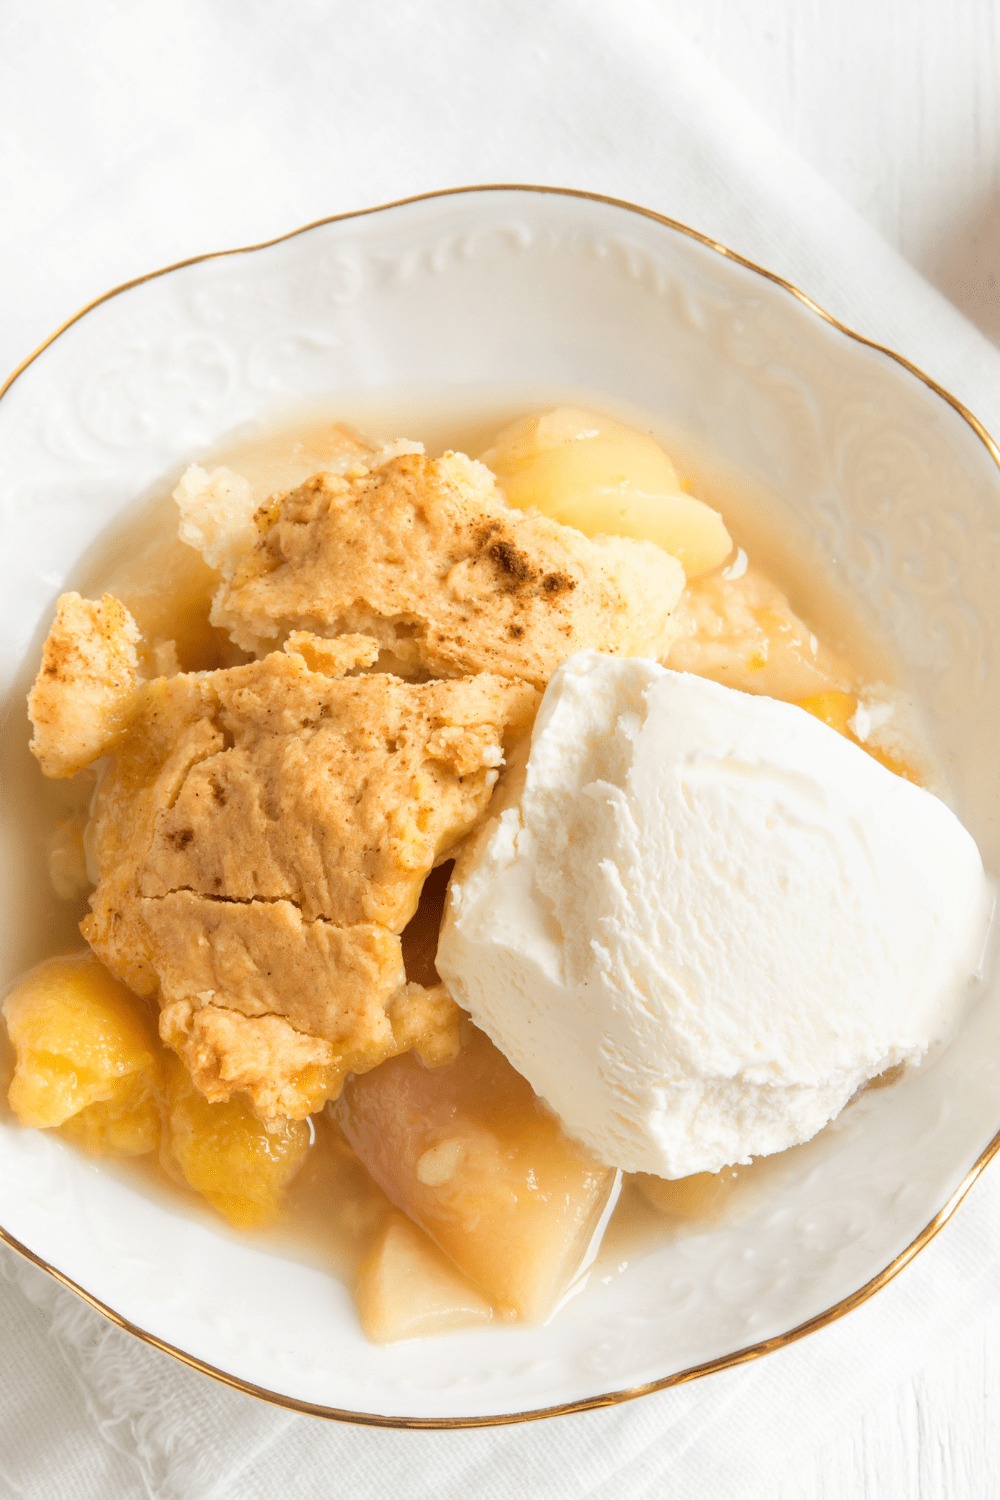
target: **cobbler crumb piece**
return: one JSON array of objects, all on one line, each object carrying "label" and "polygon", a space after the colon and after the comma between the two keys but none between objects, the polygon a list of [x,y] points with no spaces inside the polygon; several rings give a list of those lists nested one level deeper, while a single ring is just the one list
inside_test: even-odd
[{"label": "cobbler crumb piece", "polygon": [[483,671],[526,680],[541,688],[561,661],[577,650],[591,648],[621,656],[663,656],[676,632],[671,615],[685,583],[680,563],[652,543],[611,536],[590,539],[569,526],[507,506],[488,469],[457,453],[435,460],[409,452],[368,471],[344,476],[321,472],[258,512],[259,541],[215,597],[211,618],[242,648],[262,655],[299,629],[330,637],[359,632],[376,639],[394,668],[404,674],[455,677]]},{"label": "cobbler crumb piece", "polygon": [[414,912],[426,874],[475,826],[489,803],[507,743],[525,737],[539,699],[531,684],[491,675],[414,684],[382,672],[345,675],[374,661],[378,642],[359,635],[331,640],[297,631],[282,650],[240,667],[160,678],[137,684],[130,721],[97,794],[89,839],[99,880],[82,930],[97,955],[131,990],[160,998],[164,1039],[180,1053],[200,1089],[215,1100],[243,1090],[263,1120],[306,1115],[337,1094],[347,1073],[364,1071],[405,1047],[416,1046],[427,1059],[451,1055],[458,1015],[445,993],[407,986],[399,935]]},{"label": "cobbler crumb piece", "polygon": [[44,646],[41,667],[27,702],[35,733],[29,746],[47,777],[69,777],[111,749],[126,730],[136,703],[139,678],[136,647],[140,640],[139,630],[125,606],[108,594],[98,602],[83,599],[73,591],[58,599],[56,616]]}]

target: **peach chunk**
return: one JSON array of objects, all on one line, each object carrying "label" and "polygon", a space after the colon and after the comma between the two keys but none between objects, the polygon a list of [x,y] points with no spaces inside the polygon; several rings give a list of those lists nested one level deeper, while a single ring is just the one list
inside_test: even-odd
[{"label": "peach chunk", "polygon": [[691,672],[739,690],[793,702],[848,687],[852,679],[848,665],[817,638],[805,622],[794,613],[786,596],[766,576],[745,565],[745,553],[732,569],[697,580],[686,589],[673,614],[679,631],[664,662],[671,669]]},{"label": "peach chunk", "polygon": [[355,1295],[363,1330],[371,1341],[385,1344],[453,1330],[489,1320],[493,1316],[489,1303],[466,1281],[425,1234],[403,1214],[393,1210],[361,1269]]},{"label": "peach chunk", "polygon": [[162,1165],[175,1177],[178,1169],[184,1181],[238,1228],[252,1228],[262,1224],[276,1214],[284,1188],[301,1165],[310,1144],[310,1128],[306,1121],[283,1121],[275,1128],[266,1130],[239,1095],[224,1102],[210,1103],[193,1083],[184,1066],[167,1053],[164,1059],[167,1077],[167,1140]]},{"label": "peach chunk", "polygon": [[700,1173],[677,1179],[666,1179],[644,1173],[636,1174],[634,1180],[645,1200],[670,1219],[686,1221],[704,1219],[713,1221],[727,1205],[738,1180],[739,1169],[730,1167],[714,1173]]},{"label": "peach chunk", "polygon": [[349,1082],[333,1111],[350,1143],[386,1195],[424,1230],[501,1313],[537,1322],[548,1318],[581,1268],[616,1183],[616,1175],[563,1135],[557,1122],[544,1111],[528,1085],[481,1032],[468,1025],[469,1037],[456,1061],[431,1070],[409,1053]]},{"label": "peach chunk", "polygon": [[124,1079],[120,1090],[114,1098],[89,1105],[65,1120],[60,1127],[61,1134],[92,1156],[107,1157],[132,1157],[156,1151],[161,1141],[161,1117],[158,1096],[151,1090],[147,1074],[133,1076],[130,1086]]},{"label": "peach chunk", "polygon": [[732,542],[720,515],[701,501],[685,493],[672,462],[651,436],[589,411],[565,406],[545,414],[524,417],[501,432],[481,460],[494,472],[510,504],[522,510],[533,509],[590,537],[603,534],[652,541],[679,560],[689,578],[718,567],[732,552]]},{"label": "peach chunk", "polygon": [[155,1030],[145,1003],[114,978],[90,952],[51,959],[35,968],[16,984],[4,1001],[3,1012],[18,1057],[8,1102],[22,1124],[39,1128],[59,1127],[78,1144],[97,1155],[130,1156],[156,1150],[160,1136],[161,1071]]}]

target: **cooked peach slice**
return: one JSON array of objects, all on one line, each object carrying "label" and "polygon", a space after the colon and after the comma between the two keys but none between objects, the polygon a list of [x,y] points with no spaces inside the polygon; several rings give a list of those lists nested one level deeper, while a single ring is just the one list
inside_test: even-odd
[{"label": "cooked peach slice", "polygon": [[21,1124],[42,1128],[59,1127],[76,1142],[95,1154],[129,1156],[155,1150],[159,1142],[161,1071],[155,1029],[145,1003],[114,978],[90,952],[47,960],[21,979],[4,1000],[3,1013],[18,1057],[8,1099]]},{"label": "cooked peach slice", "polygon": [[490,1305],[455,1268],[421,1229],[402,1213],[393,1210],[361,1268],[355,1294],[363,1331],[373,1342],[385,1344],[453,1330],[489,1320],[493,1316]]},{"label": "cooked peach slice", "polygon": [[529,1086],[482,1033],[469,1025],[469,1037],[456,1061],[431,1070],[409,1053],[349,1082],[334,1111],[346,1137],[379,1185],[433,1240],[499,1311],[537,1322],[549,1316],[581,1268],[616,1183],[616,1175],[565,1137],[554,1119],[544,1111]]},{"label": "cooked peach slice", "polygon": [[158,1095],[151,1091],[147,1074],[134,1075],[131,1082],[124,1080],[115,1097],[89,1105],[65,1120],[60,1127],[60,1133],[92,1156],[107,1157],[133,1157],[158,1150],[161,1138],[161,1113]]},{"label": "cooked peach slice", "polygon": [[719,514],[699,500],[685,494],[673,464],[652,437],[610,419],[576,408],[564,407],[545,414],[522,418],[500,433],[481,460],[494,472],[510,504],[520,509],[533,509],[590,537],[602,534],[652,541],[679,560],[689,578],[719,566],[732,551],[732,541]]},{"label": "cooked peach slice", "polygon": [[692,672],[741,691],[793,702],[845,689],[852,682],[848,665],[818,640],[809,627],[792,609],[787,598],[770,580],[747,565],[744,553],[732,568],[697,581],[686,589],[673,614],[680,631],[664,661],[673,670]]},{"label": "cooked peach slice", "polygon": [[210,1103],[195,1086],[183,1065],[167,1053],[164,1059],[167,1078],[167,1139],[163,1156],[164,1168],[176,1177],[178,1168],[183,1180],[238,1228],[258,1227],[276,1214],[284,1188],[301,1165],[310,1144],[310,1128],[306,1121],[283,1121],[275,1128],[266,1130],[239,1095],[220,1103]]},{"label": "cooked peach slice", "polygon": [[714,1173],[700,1173],[678,1179],[666,1179],[644,1173],[635,1174],[634,1180],[646,1201],[670,1219],[692,1221],[702,1219],[713,1221],[729,1201],[739,1177],[739,1169],[730,1167]]}]

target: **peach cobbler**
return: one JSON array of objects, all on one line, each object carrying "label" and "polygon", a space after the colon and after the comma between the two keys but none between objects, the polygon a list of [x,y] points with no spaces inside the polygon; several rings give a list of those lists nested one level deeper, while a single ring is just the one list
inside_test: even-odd
[{"label": "peach cobbler", "polygon": [[[478,463],[452,451],[434,459],[405,439],[385,445],[332,425],[327,464],[282,492],[256,496],[247,478],[227,468],[188,468],[176,489],[180,542],[200,556],[200,585],[186,596],[168,578],[137,599],[60,597],[29,702],[34,752],[45,777],[93,777],[90,813],[52,843],[56,887],[91,886],[82,951],[51,957],[15,983],[2,1007],[17,1060],[8,1098],[21,1124],[53,1131],[94,1156],[147,1157],[240,1229],[279,1219],[321,1148],[328,1153],[331,1202],[359,1204],[356,1298],[365,1332],[385,1343],[502,1316],[543,1322],[575,1288],[594,1255],[630,1162],[594,1150],[468,1014],[472,1001],[435,956],[449,876],[454,931],[468,905],[473,854],[515,805],[543,695],[570,659],[657,663],[738,691],[795,704],[900,777],[925,783],[929,774],[900,693],[859,678],[793,611],[785,595],[735,547],[721,515],[691,494],[653,437],[587,411],[566,407],[524,418],[499,433]],[[648,1171],[628,1179],[668,1220],[717,1211],[729,1176]]]}]

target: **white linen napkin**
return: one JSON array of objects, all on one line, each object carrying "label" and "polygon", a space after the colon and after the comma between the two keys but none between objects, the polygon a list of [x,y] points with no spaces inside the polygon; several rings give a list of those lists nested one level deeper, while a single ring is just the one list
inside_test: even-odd
[{"label": "white linen napkin", "polygon": [[[789,279],[849,325],[913,359],[1000,433],[1000,354],[902,261],[745,107],[674,34],[651,0],[387,0],[374,7],[341,0],[171,0],[95,0],[83,7],[46,0],[6,0],[0,49],[0,138],[19,145],[0,162],[0,190],[8,231],[0,250],[0,371],[7,371],[89,298],[130,277],[188,255],[264,239],[316,218],[454,184],[523,181],[582,188],[630,199],[688,223]],[[222,1387],[121,1333],[12,1252],[0,1252],[3,1379],[0,1389],[0,1495],[61,1500],[201,1500],[405,1495],[410,1500],[514,1496],[726,1500],[778,1495],[797,1453],[841,1431],[882,1391],[974,1336],[983,1317],[996,1316],[1000,1171],[992,1169],[936,1241],[886,1291],[839,1323],[766,1359],[622,1406],[519,1427],[438,1433],[400,1432],[339,1425],[284,1412]]]}]

